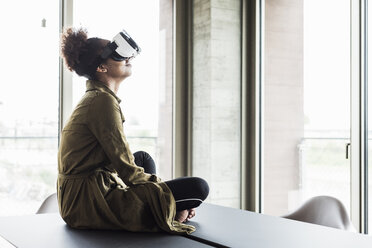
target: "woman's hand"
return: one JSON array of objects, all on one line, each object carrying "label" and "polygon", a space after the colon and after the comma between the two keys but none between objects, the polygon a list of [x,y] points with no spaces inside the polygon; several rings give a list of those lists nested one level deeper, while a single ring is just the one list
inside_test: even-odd
[{"label": "woman's hand", "polygon": [[176,220],[183,223],[190,220],[190,219],[194,217],[196,213],[195,209],[188,209],[190,210],[185,210],[179,211],[176,213],[175,220]]}]

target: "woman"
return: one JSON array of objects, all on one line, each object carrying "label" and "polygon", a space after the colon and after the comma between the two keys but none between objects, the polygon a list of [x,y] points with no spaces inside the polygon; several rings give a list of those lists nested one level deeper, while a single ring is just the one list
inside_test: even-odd
[{"label": "woman", "polygon": [[209,192],[208,184],[201,178],[191,177],[162,182],[155,174],[155,166],[151,157],[146,152],[138,152],[133,155],[130,150],[123,131],[124,116],[121,111],[117,94],[121,82],[131,75],[131,65],[128,58],[122,61],[113,60],[113,56],[103,59],[101,55],[110,41],[98,38],[87,38],[86,30],[69,28],[63,33],[61,47],[62,55],[69,69],[88,79],[86,92],[76,107],[62,132],[58,158],[58,199],[61,216],[69,226],[79,228],[122,229],[133,231],[157,231],[161,230],[178,233],[195,231],[194,227],[183,223],[192,218],[196,214],[194,208],[200,205],[205,199]]}]

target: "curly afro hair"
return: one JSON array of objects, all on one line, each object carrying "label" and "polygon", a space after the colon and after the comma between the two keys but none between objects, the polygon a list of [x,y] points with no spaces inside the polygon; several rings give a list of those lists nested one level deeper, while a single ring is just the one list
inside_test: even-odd
[{"label": "curly afro hair", "polygon": [[81,28],[77,29],[71,27],[64,30],[61,39],[61,52],[65,62],[69,70],[74,71],[80,76],[84,76],[90,79],[94,78],[96,69],[98,65],[102,62],[100,56],[104,48],[104,44],[103,39],[97,38],[88,38],[88,33],[86,29]]}]

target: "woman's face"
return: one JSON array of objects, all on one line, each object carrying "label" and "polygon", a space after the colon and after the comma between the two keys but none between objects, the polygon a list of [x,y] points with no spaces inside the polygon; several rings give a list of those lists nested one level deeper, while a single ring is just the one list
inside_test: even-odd
[{"label": "woman's face", "polygon": [[116,61],[110,58],[105,62],[106,67],[107,65],[107,70],[108,76],[109,76],[116,79],[120,79],[122,80],[128,77],[132,74],[132,70],[131,68],[132,66],[129,60],[120,61]]},{"label": "woman's face", "polygon": [[[116,79],[123,80],[128,77],[132,74],[131,66],[132,68],[132,66],[129,60],[120,61],[116,61],[110,58],[109,58],[102,64],[104,64],[107,70],[107,76]],[[102,39],[101,41],[102,49],[111,41]]]}]

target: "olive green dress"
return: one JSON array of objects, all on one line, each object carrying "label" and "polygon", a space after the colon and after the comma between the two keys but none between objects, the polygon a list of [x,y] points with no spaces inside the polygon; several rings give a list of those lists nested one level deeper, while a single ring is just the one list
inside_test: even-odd
[{"label": "olive green dress", "polygon": [[138,231],[153,232],[162,230],[173,233],[189,233],[195,230],[194,226],[187,225],[174,220],[176,210],[174,197],[167,185],[154,175],[144,173],[143,168],[136,166],[123,131],[124,118],[119,105],[120,99],[104,84],[97,81],[88,80],[86,93],[76,107],[62,132],[58,156],[58,169],[59,173],[57,185],[58,199],[60,213],[65,222],[70,226],[76,228],[103,229],[122,229],[130,231]]}]

